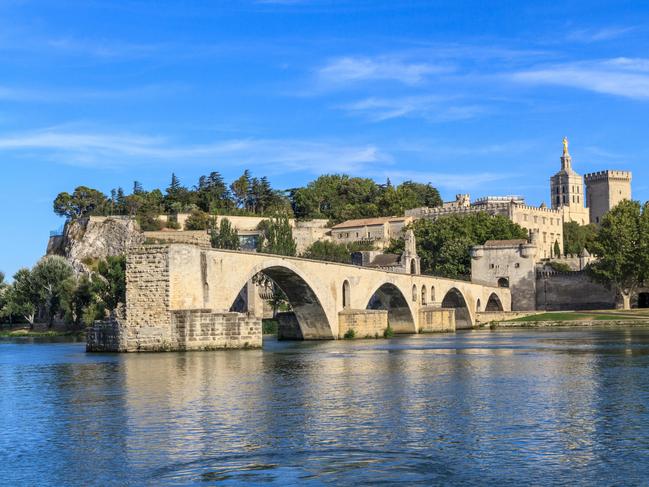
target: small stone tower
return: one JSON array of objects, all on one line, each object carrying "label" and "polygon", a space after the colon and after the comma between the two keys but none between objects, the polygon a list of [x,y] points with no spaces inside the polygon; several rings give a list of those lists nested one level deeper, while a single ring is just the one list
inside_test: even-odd
[{"label": "small stone tower", "polygon": [[583,178],[572,169],[572,161],[568,149],[568,140],[564,136],[563,143],[563,153],[561,157],[561,170],[551,177],[551,196],[552,208],[561,210],[563,214],[563,219],[564,223],[574,221],[582,225],[589,224],[589,214],[585,204]]},{"label": "small stone tower", "polygon": [[630,171],[609,170],[586,174],[585,176],[587,201],[590,212],[590,219],[591,223],[599,224],[604,215],[624,199],[631,200],[631,183],[632,175]]},{"label": "small stone tower", "polygon": [[412,274],[421,274],[420,263],[420,258],[417,254],[416,245],[416,241],[414,233],[412,229],[408,229],[405,234],[404,241],[405,245],[401,260],[406,269],[406,272]]}]

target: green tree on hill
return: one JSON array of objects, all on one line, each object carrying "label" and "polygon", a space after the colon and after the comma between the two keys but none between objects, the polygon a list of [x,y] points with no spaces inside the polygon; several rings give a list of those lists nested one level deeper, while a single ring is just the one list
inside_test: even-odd
[{"label": "green tree on hill", "polygon": [[83,186],[78,186],[72,194],[65,192],[59,193],[55,199],[53,205],[54,212],[59,216],[63,216],[71,220],[95,214],[101,214],[107,211],[109,204],[108,200],[104,194],[97,190]]},{"label": "green tree on hill", "polygon": [[591,273],[601,281],[606,283],[618,292],[622,298],[624,308],[629,309],[632,294],[649,279],[649,202],[642,205],[636,201],[624,200],[606,214],[602,220],[600,229],[594,244],[594,250],[598,257],[597,261],[590,266]]}]

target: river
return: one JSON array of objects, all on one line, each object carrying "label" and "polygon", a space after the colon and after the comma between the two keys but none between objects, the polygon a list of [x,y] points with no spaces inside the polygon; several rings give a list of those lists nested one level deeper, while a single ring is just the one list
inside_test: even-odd
[{"label": "river", "polygon": [[645,485],[649,476],[649,328],[573,329],[481,331],[375,340],[316,342],[279,342],[268,338],[262,350],[143,354],[86,354],[82,343],[22,340],[0,340],[0,485],[80,486],[97,485],[371,485],[402,482],[411,485],[528,485]]}]

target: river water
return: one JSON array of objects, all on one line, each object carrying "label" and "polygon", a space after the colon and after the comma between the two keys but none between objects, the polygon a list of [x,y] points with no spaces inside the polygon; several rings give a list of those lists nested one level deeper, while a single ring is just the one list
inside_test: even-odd
[{"label": "river water", "polygon": [[263,350],[148,354],[84,354],[84,344],[17,340],[0,342],[0,485],[289,485],[430,484],[461,485],[646,485],[649,480],[649,328],[574,329],[482,331],[378,340],[315,342],[281,342],[266,340]]}]

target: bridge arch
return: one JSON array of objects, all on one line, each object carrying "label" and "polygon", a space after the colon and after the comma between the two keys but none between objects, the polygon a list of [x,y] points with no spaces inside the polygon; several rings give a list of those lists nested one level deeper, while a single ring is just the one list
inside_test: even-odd
[{"label": "bridge arch", "polygon": [[397,333],[416,333],[417,331],[414,316],[409,304],[409,301],[401,290],[395,284],[389,283],[383,283],[371,294],[365,309],[376,309],[388,311],[388,321],[391,328]]},{"label": "bridge arch", "polygon": [[502,303],[499,297],[496,293],[492,293],[489,297],[487,303],[485,307],[485,312],[495,312],[504,310]]},{"label": "bridge arch", "polygon": [[[241,288],[245,288],[259,273],[272,280],[281,290],[285,295],[294,313],[301,336],[305,339],[332,339],[336,336],[333,326],[338,323],[327,312],[327,306],[322,303],[319,297],[325,294],[306,275],[288,262],[282,259],[270,259],[263,264],[255,266],[246,274],[241,274]],[[230,303],[235,303],[241,293],[239,293],[230,299]]]},{"label": "bridge arch", "polygon": [[442,301],[442,308],[451,308],[455,309],[455,315],[456,329],[465,329],[473,327],[473,319],[465,298],[461,291],[454,287],[449,289]]}]

